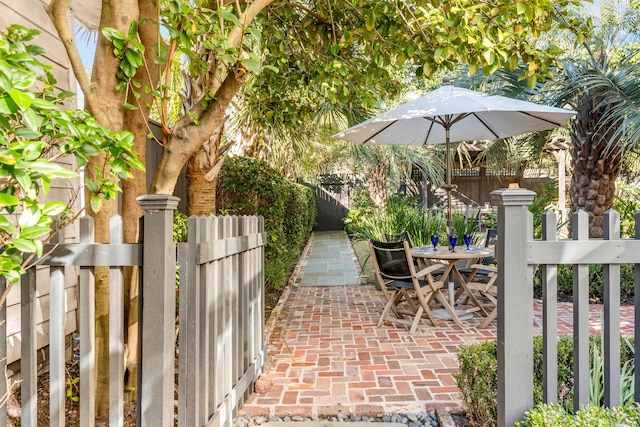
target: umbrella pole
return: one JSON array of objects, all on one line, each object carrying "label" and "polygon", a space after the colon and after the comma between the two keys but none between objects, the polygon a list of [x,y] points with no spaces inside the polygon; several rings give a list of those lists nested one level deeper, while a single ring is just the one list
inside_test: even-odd
[{"label": "umbrella pole", "polygon": [[445,154],[446,176],[446,184],[445,188],[447,192],[447,234],[451,234],[453,226],[452,221],[452,197],[451,192],[453,189],[451,182],[451,164],[450,141],[450,130],[449,126],[445,126],[446,138],[446,150]]}]

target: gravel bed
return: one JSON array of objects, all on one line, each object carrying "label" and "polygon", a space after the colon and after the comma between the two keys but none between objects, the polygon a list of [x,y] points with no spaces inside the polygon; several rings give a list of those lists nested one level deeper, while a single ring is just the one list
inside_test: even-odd
[{"label": "gravel bed", "polygon": [[268,417],[260,416],[252,417],[248,414],[234,419],[234,427],[254,427],[265,423],[282,422],[324,421],[329,422],[369,422],[374,423],[378,422],[389,423],[401,423],[411,427],[439,427],[435,412],[423,412],[419,413],[397,414],[382,415],[381,417],[353,416],[346,414],[339,414],[336,416],[324,419],[314,418],[306,418],[301,416],[283,417]]}]

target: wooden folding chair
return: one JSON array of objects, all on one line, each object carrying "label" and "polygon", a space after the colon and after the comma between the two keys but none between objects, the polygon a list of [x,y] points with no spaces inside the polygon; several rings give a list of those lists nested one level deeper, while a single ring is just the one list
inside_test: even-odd
[{"label": "wooden folding chair", "polygon": [[467,277],[467,288],[471,291],[477,292],[488,302],[488,306],[484,309],[489,313],[485,319],[479,324],[478,328],[484,328],[497,316],[497,288],[496,283],[498,272],[497,267],[483,264],[473,264],[468,268],[471,270]]},{"label": "wooden folding chair", "polygon": [[443,271],[445,266],[441,264],[435,264],[424,268],[418,269],[412,256],[409,242],[405,240],[400,242],[378,242],[371,240],[370,245],[377,280],[387,300],[387,301],[377,326],[380,326],[385,322],[398,323],[409,327],[409,334],[414,333],[423,317],[423,315],[427,317],[432,325],[437,326],[438,322],[434,316],[429,305],[435,297],[453,318],[457,317],[453,309],[441,291],[444,285],[443,281],[434,279],[434,273]]}]

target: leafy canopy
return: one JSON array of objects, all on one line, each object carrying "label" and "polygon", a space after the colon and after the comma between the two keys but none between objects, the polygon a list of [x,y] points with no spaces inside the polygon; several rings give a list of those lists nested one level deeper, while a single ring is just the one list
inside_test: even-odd
[{"label": "leafy canopy", "polygon": [[[86,165],[90,157],[103,152],[107,153],[107,167],[96,171],[96,180],[85,180],[86,187],[91,193],[90,202],[93,209],[98,211],[102,199],[114,198],[119,188],[108,179],[114,177],[125,179],[131,175],[128,169],[144,167],[131,149],[133,138],[130,132],[111,132],[101,126],[85,111],[64,109],[65,104],[73,93],[56,91],[51,67],[36,59],[44,53],[43,49],[30,43],[40,32],[14,24],[0,34],[0,210],[4,211],[0,218],[0,274],[10,282],[17,282],[32,255],[41,256],[44,243],[52,234],[70,223],[78,213],[72,210],[72,202],[56,201],[43,201],[55,179],[73,178],[78,174],[59,163],[63,156],[72,155],[78,167]],[[30,254],[25,262],[24,254]]]}]

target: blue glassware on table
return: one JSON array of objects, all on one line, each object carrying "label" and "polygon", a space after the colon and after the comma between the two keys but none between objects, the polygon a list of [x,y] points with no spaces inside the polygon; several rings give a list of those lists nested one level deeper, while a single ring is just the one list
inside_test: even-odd
[{"label": "blue glassware on table", "polygon": [[437,234],[432,234],[430,240],[433,246],[433,250],[436,251],[437,251],[437,246],[439,242],[439,235]]},{"label": "blue glassware on table", "polygon": [[450,235],[449,236],[449,242],[451,246],[453,252],[455,252],[455,246],[457,245],[458,239],[457,235],[456,234],[452,234]]},{"label": "blue glassware on table", "polygon": [[471,251],[470,250],[470,245],[472,241],[473,235],[469,233],[466,233],[463,235],[464,243],[467,247],[467,252]]}]

